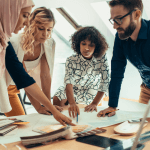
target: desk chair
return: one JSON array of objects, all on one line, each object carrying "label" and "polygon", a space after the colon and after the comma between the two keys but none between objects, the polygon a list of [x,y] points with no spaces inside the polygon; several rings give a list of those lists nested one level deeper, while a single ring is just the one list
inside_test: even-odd
[{"label": "desk chair", "polygon": [[22,106],[24,110],[26,116],[27,114],[24,104],[26,104],[24,102],[25,97],[26,99],[25,94],[23,100],[20,94],[19,92],[18,96],[22,105]]},{"label": "desk chair", "polygon": [[31,103],[29,102],[24,101],[26,100],[26,95],[27,97],[26,93],[24,93],[23,102],[24,104],[31,105]]},{"label": "desk chair", "polygon": [[[26,98],[27,96],[25,92],[24,93],[23,100],[19,92],[18,96],[19,98],[25,112],[25,114],[27,114],[24,104],[31,105],[31,103],[30,102],[26,102]],[[53,101],[53,97],[51,97],[51,103]]]},{"label": "desk chair", "polygon": [[[27,102],[25,102],[26,96],[25,92],[24,94],[23,101],[21,96],[19,92],[18,96],[19,98],[25,113],[27,116],[27,114],[24,104],[30,104],[31,106],[31,103]],[[0,111],[0,115],[4,115],[5,117],[5,114],[1,112]]]}]

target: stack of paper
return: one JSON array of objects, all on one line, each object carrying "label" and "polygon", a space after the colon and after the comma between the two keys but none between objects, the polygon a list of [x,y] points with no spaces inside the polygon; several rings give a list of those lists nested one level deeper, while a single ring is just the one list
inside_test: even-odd
[{"label": "stack of paper", "polygon": [[9,132],[18,127],[16,126],[18,125],[11,125],[15,122],[11,120],[6,120],[8,119],[4,120],[1,120],[0,123],[0,136],[4,135]]}]

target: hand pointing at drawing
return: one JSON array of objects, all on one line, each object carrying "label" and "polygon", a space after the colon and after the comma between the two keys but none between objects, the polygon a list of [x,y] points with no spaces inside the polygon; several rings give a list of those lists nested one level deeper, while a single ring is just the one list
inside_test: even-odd
[{"label": "hand pointing at drawing", "polygon": [[101,111],[97,114],[97,117],[106,117],[104,116],[108,114],[108,117],[110,117],[116,114],[115,111],[117,110],[119,110],[114,107],[109,107]]}]

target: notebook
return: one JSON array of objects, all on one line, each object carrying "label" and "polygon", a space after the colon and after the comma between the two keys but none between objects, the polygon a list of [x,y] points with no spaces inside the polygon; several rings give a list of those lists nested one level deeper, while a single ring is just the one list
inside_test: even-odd
[{"label": "notebook", "polygon": [[14,123],[14,121],[10,120],[1,120],[0,123],[0,130],[1,130],[10,125]]},{"label": "notebook", "polygon": [[0,131],[0,136],[2,136],[8,133],[18,127],[16,126],[18,125],[11,125],[9,126],[8,126],[5,128],[1,130]]}]

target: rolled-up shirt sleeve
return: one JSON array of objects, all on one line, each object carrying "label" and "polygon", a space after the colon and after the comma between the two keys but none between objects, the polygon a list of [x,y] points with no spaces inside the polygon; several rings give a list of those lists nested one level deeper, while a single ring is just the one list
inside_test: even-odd
[{"label": "rolled-up shirt sleeve", "polygon": [[101,62],[101,64],[99,69],[100,69],[101,76],[100,85],[98,91],[103,92],[108,92],[109,82],[110,78],[108,77],[110,77],[109,73],[109,69],[108,62],[106,54],[102,57]]},{"label": "rolled-up shirt sleeve", "polygon": [[8,45],[9,44],[7,48],[6,49],[6,53],[5,60],[6,68],[8,71],[10,75],[15,83],[17,87],[17,89],[19,89],[27,87],[35,83],[35,80],[31,77],[30,77],[23,67],[23,64],[19,61],[17,56],[15,52],[11,43],[9,41]]},{"label": "rolled-up shirt sleeve", "polygon": [[112,107],[117,107],[118,105],[119,96],[121,87],[122,81],[124,77],[124,73],[126,68],[127,60],[125,56],[123,51],[123,47],[121,43],[122,42],[119,38],[117,33],[116,35],[113,51],[113,56],[111,62],[111,78],[109,88],[109,106]]},{"label": "rolled-up shirt sleeve", "polygon": [[75,84],[73,76],[73,67],[72,60],[69,58],[67,58],[65,66],[65,72],[64,85],[67,86],[65,85],[70,84],[74,85]]}]

